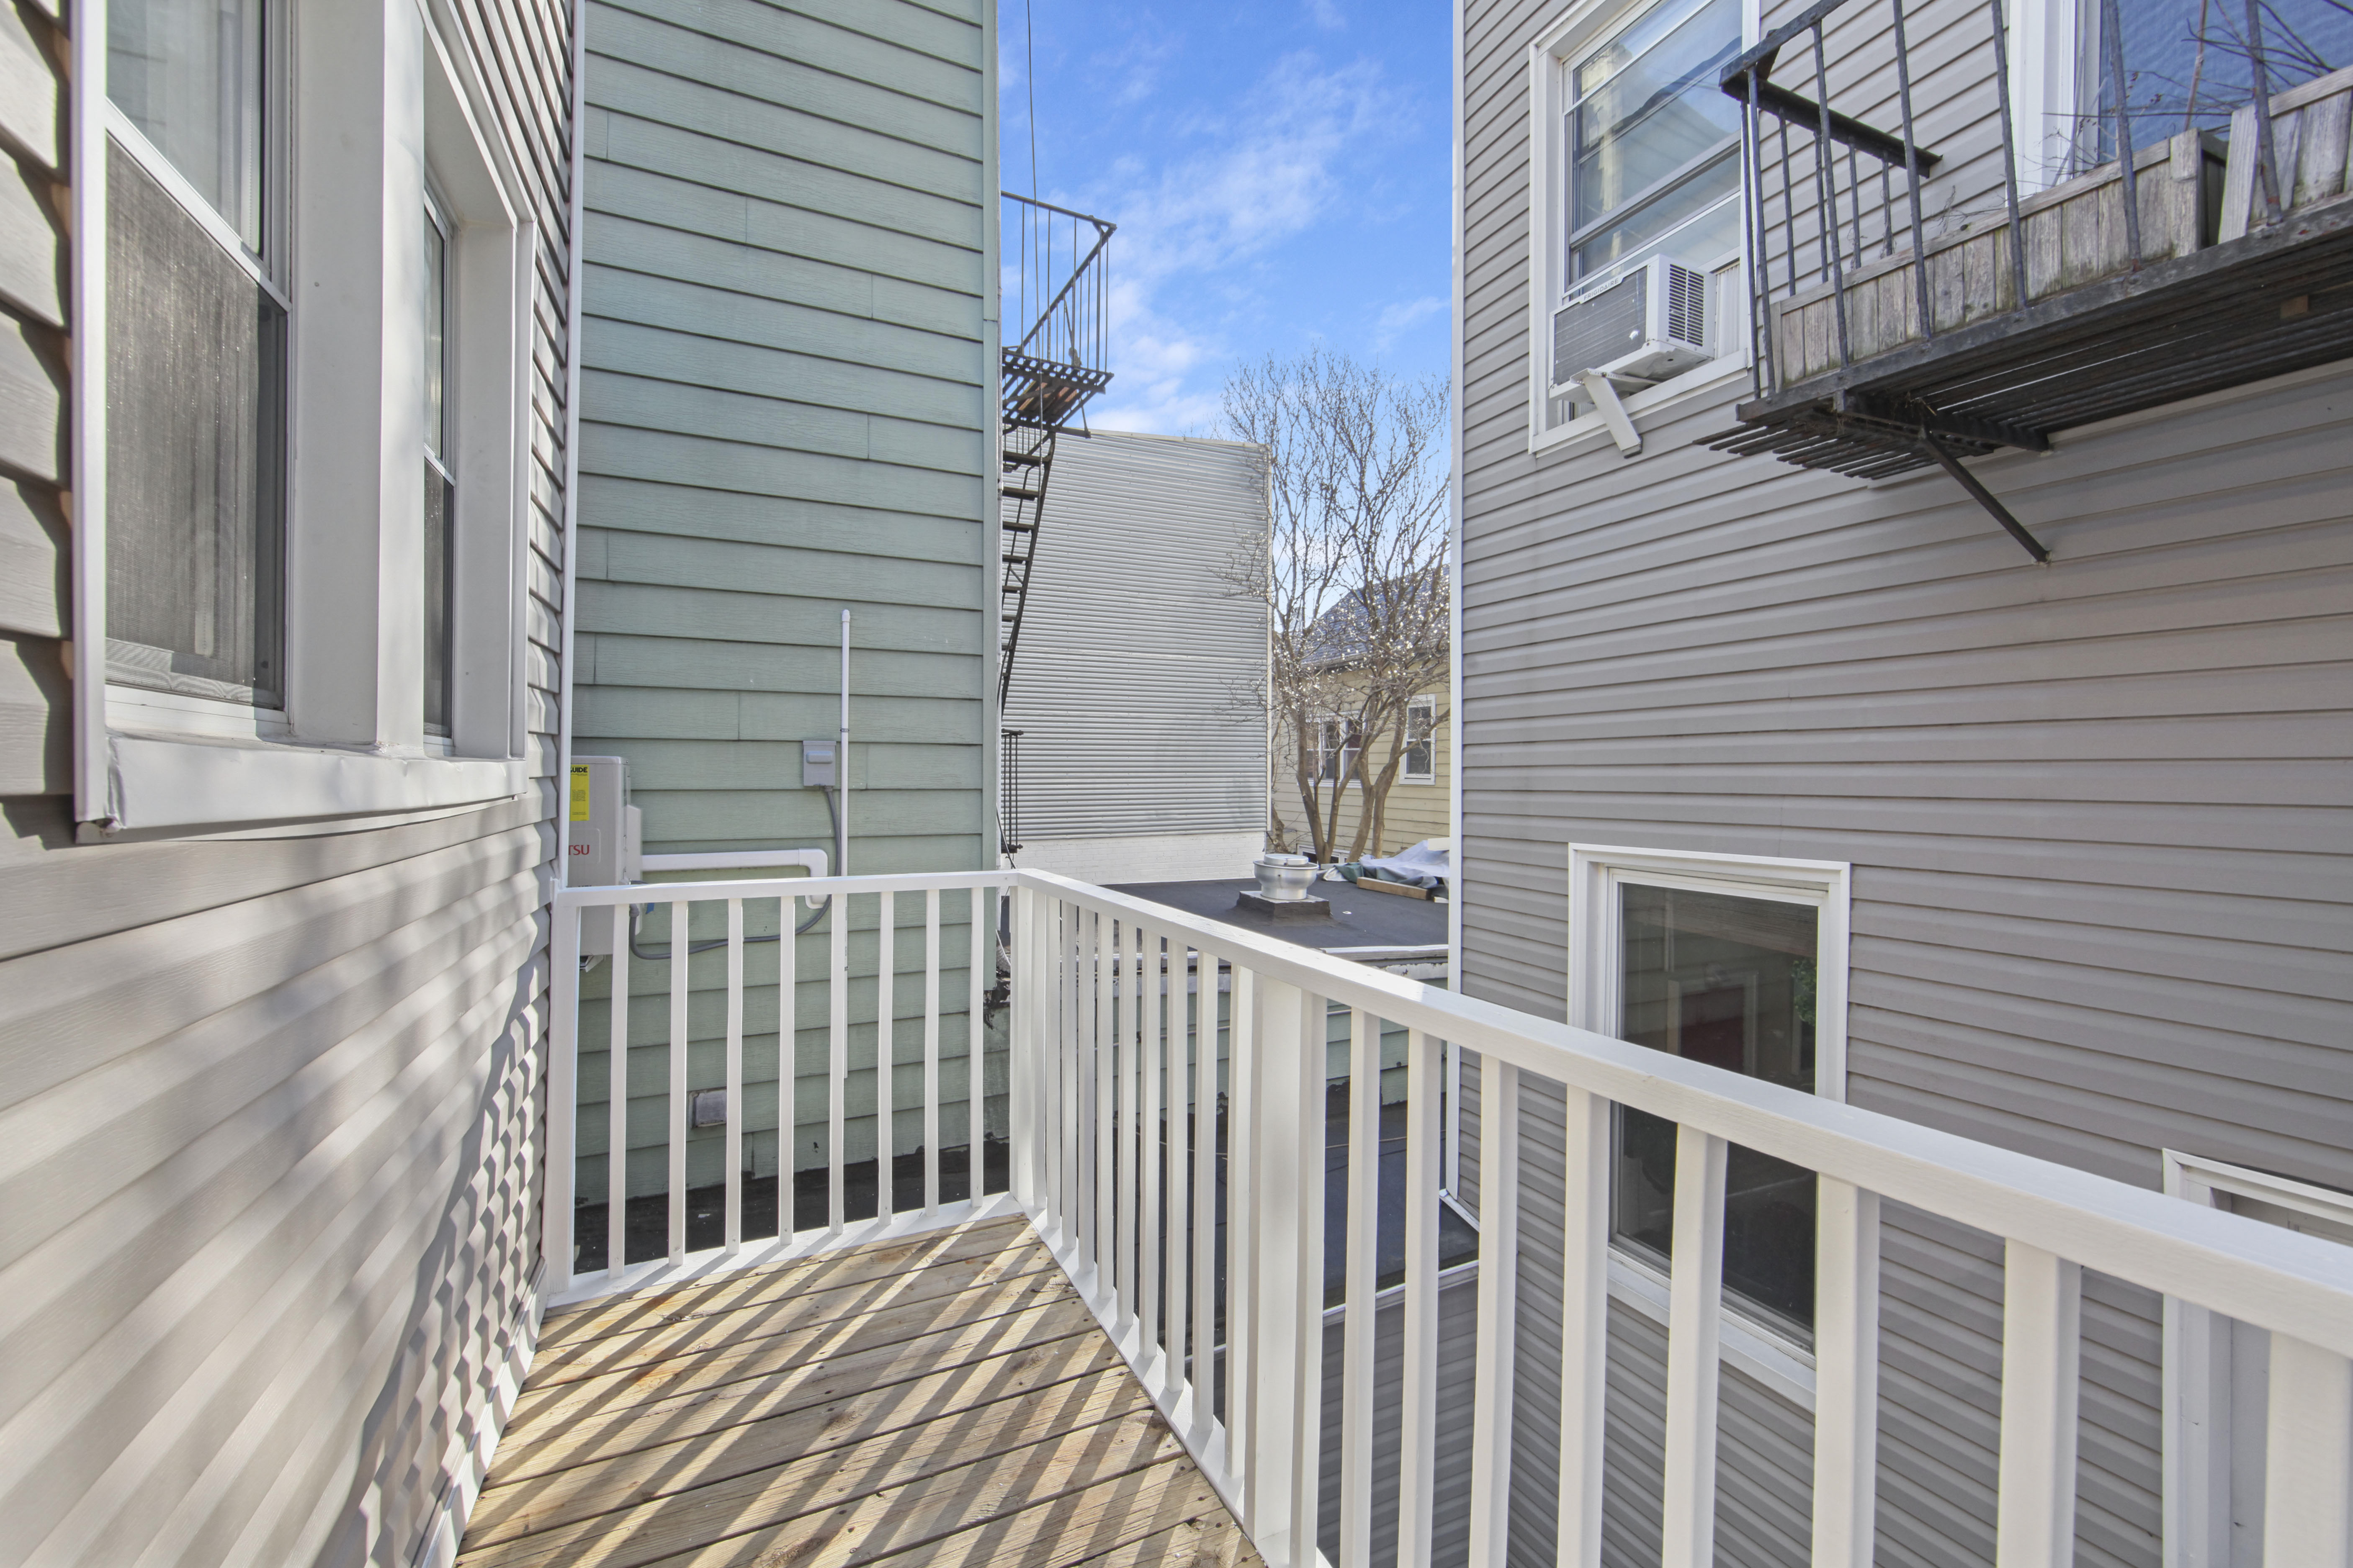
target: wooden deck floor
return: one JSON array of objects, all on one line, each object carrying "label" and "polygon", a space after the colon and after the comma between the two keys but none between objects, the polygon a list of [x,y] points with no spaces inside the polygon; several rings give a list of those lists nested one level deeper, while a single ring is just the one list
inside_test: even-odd
[{"label": "wooden deck floor", "polygon": [[1261,1561],[1026,1224],[1002,1220],[844,1251],[678,1289],[600,1300],[551,1318],[463,1540],[460,1568],[617,1568],[628,1564],[888,1565],[1018,1563],[1027,1568],[1259,1565]]}]

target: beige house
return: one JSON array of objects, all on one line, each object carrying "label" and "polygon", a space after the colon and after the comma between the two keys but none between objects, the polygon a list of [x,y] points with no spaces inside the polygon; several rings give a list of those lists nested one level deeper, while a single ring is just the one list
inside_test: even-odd
[{"label": "beige house", "polygon": [[[1315,750],[1311,763],[1318,812],[1337,825],[1331,839],[1343,859],[1396,853],[1421,840],[1451,835],[1451,763],[1447,692],[1439,688],[1409,703],[1406,733],[1374,737],[1363,773],[1375,781],[1400,751],[1397,773],[1360,847],[1356,838],[1366,814],[1366,789],[1353,778],[1344,786],[1357,742],[1349,718],[1324,719],[1304,741]],[[1313,840],[1303,817],[1307,805],[1297,780],[1294,751],[1279,763],[1275,837],[1301,848]],[[1336,817],[1330,816],[1334,787],[1343,787]]]}]

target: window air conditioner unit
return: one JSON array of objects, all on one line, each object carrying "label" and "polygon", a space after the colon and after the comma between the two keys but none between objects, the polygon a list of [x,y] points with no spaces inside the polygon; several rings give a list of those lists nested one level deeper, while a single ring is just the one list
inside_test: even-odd
[{"label": "window air conditioner unit", "polygon": [[1574,378],[1589,370],[1613,376],[1657,382],[1707,362],[1709,279],[1703,271],[1671,258],[1657,255],[1633,269],[1569,300],[1554,315],[1551,385],[1556,396],[1577,390]]}]

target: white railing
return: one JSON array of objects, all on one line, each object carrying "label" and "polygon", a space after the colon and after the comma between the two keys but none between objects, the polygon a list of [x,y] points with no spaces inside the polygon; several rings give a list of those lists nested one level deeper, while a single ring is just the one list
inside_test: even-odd
[{"label": "white railing", "polygon": [[[1879,1205],[1893,1200],[2000,1237],[2006,1242],[1997,1538],[1999,1568],[2051,1568],[2073,1557],[2081,1270],[2087,1268],[2271,1332],[2264,1561],[2274,1568],[2347,1568],[2353,1468],[2353,1252],[2324,1241],[1559,1025],[1048,873],[1026,871],[568,890],[557,898],[558,1007],[546,1232],[551,1271],[570,1286],[570,1078],[579,911],[632,900],[727,901],[734,943],[742,900],[781,896],[891,897],[1002,885],[1012,890],[1008,1119],[1011,1203],[1025,1213],[1271,1565],[1309,1568],[1323,1468],[1326,1003],[1353,1014],[1342,1339],[1339,1568],[1370,1563],[1378,1041],[1382,1022],[1408,1030],[1404,1327],[1398,1562],[1430,1560],[1438,1382],[1438,1219],[1442,1045],[1478,1053],[1483,1075],[1477,1177],[1484,1236],[1517,1235],[1523,1096],[1532,1079],[1562,1091],[1567,1167],[1557,1479],[1559,1563],[1591,1568],[1600,1553],[1611,1106],[1630,1107],[1677,1123],[1666,1396],[1662,1568],[1713,1563],[1726,1150],[1735,1143],[1818,1173],[1812,1562],[1820,1568],[1868,1568],[1877,1476]],[[1490,1243],[1479,1267],[1469,1560],[1479,1568],[1504,1563],[1512,1479],[1513,1364],[1519,1321],[1514,1249]],[[840,1177],[848,977],[838,924],[832,950],[832,1201],[828,1231],[772,1244],[804,1247],[848,1233]],[[672,1050],[671,1267],[682,1266],[682,1079]],[[687,1036],[674,976],[671,1040]],[[733,1072],[740,1000],[729,1011]]]}]

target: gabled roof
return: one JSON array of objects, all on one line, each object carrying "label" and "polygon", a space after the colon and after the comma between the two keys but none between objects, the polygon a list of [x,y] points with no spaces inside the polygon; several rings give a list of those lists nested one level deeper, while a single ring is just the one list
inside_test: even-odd
[{"label": "gabled roof", "polygon": [[1321,667],[1345,663],[1363,658],[1369,650],[1375,620],[1411,613],[1415,606],[1405,602],[1409,596],[1418,596],[1435,634],[1434,648],[1443,648],[1448,636],[1448,620],[1430,602],[1443,597],[1444,579],[1437,569],[1412,578],[1400,578],[1353,592],[1317,618],[1309,630],[1303,649],[1303,659],[1309,666]]}]

